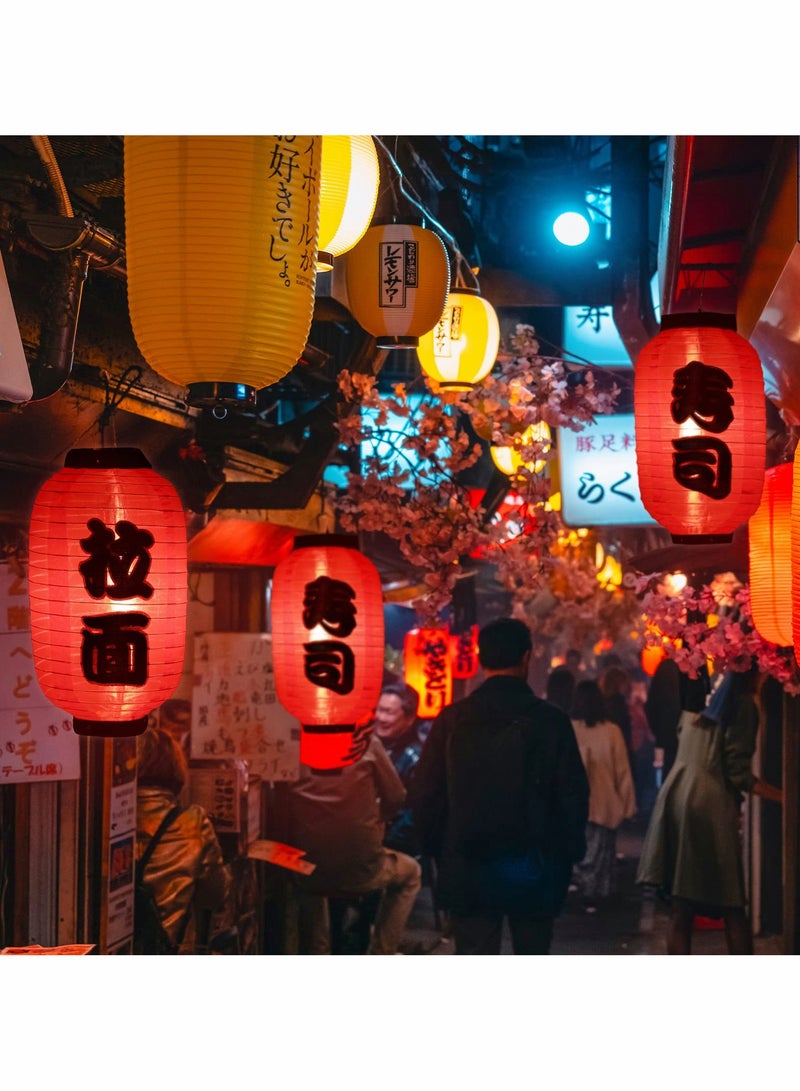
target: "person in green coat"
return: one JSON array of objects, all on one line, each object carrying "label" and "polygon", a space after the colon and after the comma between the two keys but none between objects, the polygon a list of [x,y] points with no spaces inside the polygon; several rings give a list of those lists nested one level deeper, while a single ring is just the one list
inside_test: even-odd
[{"label": "person in green coat", "polygon": [[683,710],[680,720],[676,760],[658,795],[644,841],[636,883],[654,885],[671,896],[671,914],[667,937],[668,954],[690,954],[694,916],[701,915],[724,920],[727,946],[730,954],[753,954],[753,939],[747,912],[738,816],[745,791],[781,803],[782,791],[754,777],[751,769],[759,722],[757,698],[762,678],[754,667],[746,672],[728,672],[702,712]]}]

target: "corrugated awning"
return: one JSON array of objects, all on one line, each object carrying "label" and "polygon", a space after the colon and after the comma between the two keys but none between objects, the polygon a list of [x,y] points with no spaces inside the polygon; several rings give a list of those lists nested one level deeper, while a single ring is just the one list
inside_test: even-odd
[{"label": "corrugated awning", "polygon": [[188,542],[188,564],[220,566],[274,567],[291,552],[296,534],[303,532],[293,528],[262,521],[224,518],[215,515],[205,527]]}]

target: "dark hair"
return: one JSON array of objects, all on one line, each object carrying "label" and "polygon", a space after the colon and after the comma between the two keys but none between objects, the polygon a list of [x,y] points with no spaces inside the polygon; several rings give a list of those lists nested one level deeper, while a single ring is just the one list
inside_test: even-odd
[{"label": "dark hair", "polygon": [[570,715],[572,719],[582,721],[589,727],[594,726],[605,719],[605,705],[603,695],[597,682],[593,680],[582,680],[576,684]]},{"label": "dark hair", "polygon": [[419,705],[419,693],[411,686],[401,682],[386,685],[382,689],[381,696],[388,695],[396,696],[400,699],[403,711],[406,716],[417,716]]},{"label": "dark hair", "polygon": [[566,665],[561,665],[554,668],[550,673],[547,679],[546,694],[547,701],[554,704],[565,712],[569,714],[575,690],[575,678],[571,670]]},{"label": "dark hair", "polygon": [[530,630],[524,622],[513,618],[501,618],[488,623],[480,630],[478,639],[479,661],[482,667],[488,670],[503,670],[520,665],[525,653],[532,649]]},{"label": "dark hair", "polygon": [[608,667],[601,676],[600,681],[600,686],[602,693],[607,697],[619,693],[626,695],[630,692],[631,681],[629,673],[622,667],[616,664]]},{"label": "dark hair", "polygon": [[158,728],[149,728],[138,740],[138,784],[143,787],[154,787],[166,789],[176,795],[180,794],[186,782],[188,774],[188,766],[185,754],[178,740],[168,731]]}]

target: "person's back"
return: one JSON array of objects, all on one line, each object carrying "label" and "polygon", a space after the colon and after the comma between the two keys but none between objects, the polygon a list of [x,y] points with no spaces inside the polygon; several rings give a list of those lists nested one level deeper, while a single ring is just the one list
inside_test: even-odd
[{"label": "person's back", "polygon": [[[198,804],[190,804],[181,810],[164,831],[145,868],[143,878],[153,895],[169,940],[184,953],[193,953],[195,941],[194,911],[223,909],[230,890],[231,879],[209,816]],[[141,857],[166,815],[175,807],[186,780],[187,770],[186,761],[179,744],[167,731],[150,728],[139,740],[137,807],[137,860]]]},{"label": "person's back", "polygon": [[295,877],[302,908],[309,921],[306,943],[310,953],[328,953],[331,941],[319,898],[357,896],[382,890],[368,954],[394,954],[397,950],[421,883],[420,864],[410,855],[384,847],[385,826],[405,802],[406,792],[384,748],[373,733],[365,753],[357,762],[328,774],[305,769],[289,791],[289,843],[305,851],[305,858],[316,867],[312,874]]},{"label": "person's back", "polygon": [[525,680],[530,656],[530,635],[526,625],[513,619],[502,619],[483,627],[479,636],[479,657],[487,679],[468,697],[444,709],[432,726],[411,789],[411,800],[427,850],[439,856],[439,902],[451,912],[457,953],[498,953],[502,919],[508,916],[516,953],[544,953],[549,950],[554,916],[562,909],[572,863],[583,856],[588,787],[569,719],[560,709],[536,697]]}]

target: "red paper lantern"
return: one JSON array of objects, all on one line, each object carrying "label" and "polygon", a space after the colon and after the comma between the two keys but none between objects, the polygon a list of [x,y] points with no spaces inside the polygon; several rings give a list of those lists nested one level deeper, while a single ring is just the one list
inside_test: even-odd
[{"label": "red paper lantern", "polygon": [[404,642],[404,680],[416,690],[420,699],[418,714],[423,718],[435,717],[452,699],[452,668],[449,653],[449,634],[447,630],[433,627],[413,629],[407,633]]},{"label": "red paper lantern", "polygon": [[791,518],[793,483],[793,463],[784,463],[766,471],[764,478],[764,489],[760,505],[748,523],[750,601],[752,618],[756,629],[764,639],[780,646],[789,646],[793,643],[792,626],[792,577]]},{"label": "red paper lantern", "polygon": [[728,541],[735,530],[753,514],[761,498],[764,470],[766,422],[764,387],[759,357],[750,344],[735,332],[735,318],[731,314],[664,315],[661,332],[642,350],[636,363],[634,397],[637,461],[642,500],[650,515],[671,532],[673,541],[690,543]]},{"label": "red paper lantern", "polygon": [[452,678],[461,680],[472,678],[477,674],[479,664],[478,657],[478,625],[472,625],[462,633],[449,635]]},{"label": "red paper lantern", "polygon": [[145,731],[148,713],[173,695],[184,667],[187,587],[186,520],[175,488],[153,471],[140,450],[120,448],[104,450],[78,449],[67,454],[64,467],[44,484],[36,499],[31,517],[29,579],[34,663],[41,688],[51,702],[73,715],[76,734],[112,737],[136,735]]},{"label": "red paper lantern", "polygon": [[441,317],[448,295],[450,272],[447,251],[438,235],[418,225],[397,223],[370,227],[359,242],[345,257],[345,278],[349,309],[362,328],[376,337],[378,348],[397,349],[416,349],[420,336],[433,329]]},{"label": "red paper lantern", "polygon": [[378,568],[358,550],[355,535],[306,535],[296,537],[292,553],[278,564],[273,575],[271,598],[273,662],[277,696],[282,705],[302,723],[300,761],[316,770],[336,769],[356,762],[367,748],[374,709],[381,692],[385,646],[382,588]]},{"label": "red paper lantern", "polygon": [[666,658],[666,652],[662,646],[654,645],[647,645],[641,649],[641,655],[640,659],[642,668],[647,675],[652,677],[660,663]]}]

